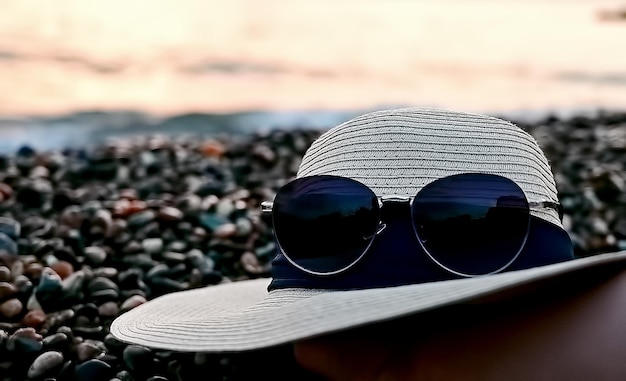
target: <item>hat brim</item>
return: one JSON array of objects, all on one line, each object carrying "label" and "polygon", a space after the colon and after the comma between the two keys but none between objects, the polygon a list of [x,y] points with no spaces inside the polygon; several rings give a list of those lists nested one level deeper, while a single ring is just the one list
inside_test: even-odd
[{"label": "hat brim", "polygon": [[270,347],[369,324],[402,317],[454,304],[469,302],[503,292],[512,291],[570,274],[581,274],[576,283],[585,282],[583,270],[612,267],[621,268],[626,262],[626,250],[622,252],[603,254],[535,268],[479,277],[384,288],[343,291],[315,290],[290,288],[266,292],[270,279],[260,279],[235,282],[164,295],[130,310],[113,321],[110,331],[118,340],[160,349],[189,352],[236,352]]}]

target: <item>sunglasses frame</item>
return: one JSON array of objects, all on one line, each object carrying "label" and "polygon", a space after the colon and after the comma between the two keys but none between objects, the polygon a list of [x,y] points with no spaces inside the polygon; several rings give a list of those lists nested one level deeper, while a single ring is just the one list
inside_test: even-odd
[{"label": "sunglasses frame", "polygon": [[[378,201],[378,208],[377,212],[378,216],[377,228],[371,236],[363,238],[369,240],[369,242],[360,254],[349,264],[339,269],[326,272],[321,272],[309,269],[299,264],[295,261],[285,252],[280,244],[278,245],[281,252],[290,263],[297,268],[309,274],[320,276],[330,276],[339,274],[346,271],[355,265],[366,255],[375,239],[385,229],[387,225],[383,223],[380,215],[383,205],[387,203],[403,204],[407,204],[413,214],[413,202],[421,190],[417,192],[415,196],[391,195],[378,196],[366,185],[356,180],[346,177],[331,175],[312,175],[301,178],[319,177],[335,177],[342,178],[358,183],[372,192]],[[482,274],[468,274],[450,268],[439,261],[424,245],[423,240],[418,233],[411,217],[411,223],[415,237],[424,253],[438,266],[451,273],[459,276],[468,278],[498,273],[504,270],[514,262],[523,250],[528,236],[528,230],[517,252],[512,259],[498,269]],[[538,201],[532,202],[528,200],[521,187],[520,190],[528,207],[529,217],[531,208],[547,208],[557,210],[560,220],[563,216],[563,209],[560,203],[552,201]],[[260,206],[262,214],[271,214],[273,210],[274,201],[263,201]],[[463,175],[486,175],[500,177],[509,181],[518,186],[514,181],[503,176],[480,173],[464,173],[462,174],[452,175],[447,177]],[[440,180],[447,178],[445,177],[434,181]],[[302,178],[291,180],[294,181]]]}]

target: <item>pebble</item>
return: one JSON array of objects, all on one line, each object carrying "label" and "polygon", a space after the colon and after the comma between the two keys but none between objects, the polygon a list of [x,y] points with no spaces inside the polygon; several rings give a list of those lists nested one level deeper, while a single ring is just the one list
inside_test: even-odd
[{"label": "pebble", "polygon": [[94,265],[100,265],[106,261],[107,257],[107,253],[105,249],[100,246],[89,246],[84,249],[84,253],[85,259]]},{"label": "pebble", "polygon": [[6,281],[1,281],[0,284],[0,300],[4,300],[11,296],[15,295],[18,291],[18,288],[13,284]]},{"label": "pebble", "polygon": [[64,279],[71,275],[74,271],[74,269],[71,263],[70,262],[61,260],[56,262],[50,266],[52,270],[53,270],[58,274],[61,279]]},{"label": "pebble", "polygon": [[7,319],[5,320],[10,320],[14,318],[22,312],[23,306],[22,302],[16,298],[12,298],[0,303],[0,317]]},{"label": "pebble", "polygon": [[19,354],[30,354],[39,352],[43,346],[43,336],[37,333],[35,329],[31,327],[20,328],[7,338],[5,347],[9,352],[13,352]]},{"label": "pebble", "polygon": [[118,301],[111,301],[103,303],[98,307],[98,315],[104,318],[112,318],[116,317],[119,313],[120,309],[120,307],[117,302]]},{"label": "pebble", "polygon": [[146,302],[147,301],[145,297],[141,295],[132,295],[121,304],[120,309],[122,311],[126,311],[138,306]]},{"label": "pebble", "polygon": [[39,355],[32,363],[27,373],[27,377],[31,379],[36,379],[41,377],[47,373],[52,372],[56,368],[60,367],[63,363],[64,357],[62,353],[57,351],[46,351]]},{"label": "pebble", "polygon": [[0,217],[0,232],[5,234],[9,238],[15,241],[19,238],[21,231],[21,224],[17,221],[11,218],[5,217]]},{"label": "pebble", "polygon": [[91,340],[79,343],[76,347],[76,355],[79,362],[82,362],[99,357],[106,353],[106,349],[103,343]]},{"label": "pebble", "polygon": [[40,309],[35,309],[27,312],[23,318],[22,317],[22,322],[25,326],[34,328],[38,330],[43,326],[46,321],[47,317],[44,311]]},{"label": "pebble", "polygon": [[98,359],[91,359],[80,364],[76,366],[74,374],[76,381],[108,381],[113,375],[113,370],[111,366],[105,362]]},{"label": "pebble", "polygon": [[17,243],[6,234],[2,232],[0,232],[0,251],[2,251],[10,255],[16,255],[18,252]]},{"label": "pebble", "polygon": [[57,332],[44,337],[42,341],[43,348],[49,350],[58,350],[64,352],[69,349],[70,341],[68,335],[62,332]]},{"label": "pebble", "polygon": [[0,281],[5,282],[11,281],[11,269],[10,269],[6,266],[0,266]]}]

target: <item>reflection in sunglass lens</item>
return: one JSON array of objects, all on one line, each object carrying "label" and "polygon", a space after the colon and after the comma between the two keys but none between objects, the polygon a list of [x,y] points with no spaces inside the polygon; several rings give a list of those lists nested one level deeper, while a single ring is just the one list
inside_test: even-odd
[{"label": "reflection in sunglass lens", "polygon": [[374,237],[377,228],[379,215],[378,200],[372,191],[359,182],[346,178],[331,176],[316,176],[297,179],[281,188],[274,200],[273,209],[273,222],[277,241],[286,257],[298,266],[313,273],[330,274],[343,270],[353,264],[366,252]]},{"label": "reflection in sunglass lens", "polygon": [[487,274],[501,270],[518,256],[526,240],[529,227],[529,207],[523,191],[512,181],[499,176],[484,174],[462,174],[444,178],[429,184],[421,190],[412,205],[412,217],[417,236],[426,252],[433,260],[451,271],[466,276]]}]

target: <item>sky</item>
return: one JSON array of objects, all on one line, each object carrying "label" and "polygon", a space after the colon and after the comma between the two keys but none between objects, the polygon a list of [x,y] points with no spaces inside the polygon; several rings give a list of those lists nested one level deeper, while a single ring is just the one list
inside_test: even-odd
[{"label": "sky", "polygon": [[199,111],[283,110],[306,109],[344,109],[385,105],[429,105],[484,112],[538,108],[601,107],[626,109],[626,21],[609,20],[601,14],[626,6],[623,0],[238,0],[221,1],[205,0],[2,0],[0,28],[0,116],[55,114],[85,110],[138,110],[161,115]]}]

